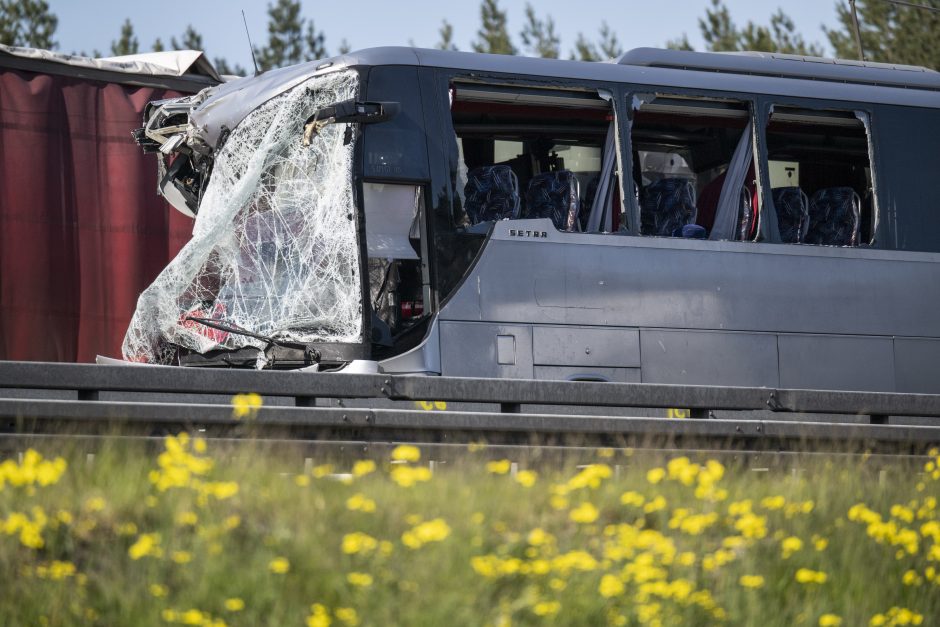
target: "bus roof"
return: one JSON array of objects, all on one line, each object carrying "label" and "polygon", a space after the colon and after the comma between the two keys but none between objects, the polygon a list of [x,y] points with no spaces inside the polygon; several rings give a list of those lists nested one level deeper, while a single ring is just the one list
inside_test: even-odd
[{"label": "bus roof", "polygon": [[267,71],[256,76],[226,82],[212,89],[202,104],[196,107],[191,120],[208,128],[207,138],[213,146],[221,126],[232,129],[247,113],[273,97],[316,75],[351,67],[400,66],[436,67],[474,75],[481,80],[487,80],[488,75],[505,74],[551,82],[556,87],[564,83],[597,82],[647,85],[666,89],[693,89],[779,96],[799,95],[808,98],[859,103],[877,103],[934,108],[940,108],[940,72],[922,68],[762,53],[708,53],[638,48],[605,63],[402,47],[376,47],[330,58]]}]

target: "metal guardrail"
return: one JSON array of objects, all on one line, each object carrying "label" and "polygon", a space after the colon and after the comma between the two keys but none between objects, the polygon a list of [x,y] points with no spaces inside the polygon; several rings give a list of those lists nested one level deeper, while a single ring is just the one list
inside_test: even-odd
[{"label": "metal guardrail", "polygon": [[[295,438],[468,442],[482,439],[507,443],[549,442],[579,438],[587,444],[681,446],[704,443],[720,448],[873,448],[915,452],[940,443],[940,420],[927,426],[886,425],[887,416],[940,417],[940,395],[931,395],[700,386],[456,378],[200,369],[0,361],[0,429],[9,433],[41,432],[59,428],[102,431],[117,426],[150,434],[174,427],[198,427],[222,434],[277,434]],[[677,420],[584,414],[584,408],[687,408],[701,418],[716,410],[751,410],[867,416],[872,424],[762,420]],[[248,425],[235,419],[229,405],[181,400],[147,401],[145,395],[231,395],[248,392],[289,399],[292,406],[264,406]],[[389,403],[402,400],[493,404],[499,411],[422,411]],[[370,399],[393,407],[355,408],[317,406],[317,399]],[[522,413],[526,405],[554,406],[563,413]],[[122,400],[106,400],[114,392],[126,393]],[[65,391],[72,397],[56,400],[54,394]]]}]

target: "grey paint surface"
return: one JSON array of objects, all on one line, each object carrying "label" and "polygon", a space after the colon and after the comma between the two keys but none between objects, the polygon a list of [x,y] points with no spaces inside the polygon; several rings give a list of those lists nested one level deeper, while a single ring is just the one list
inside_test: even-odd
[{"label": "grey paint surface", "polygon": [[776,335],[769,334],[643,329],[640,334],[643,356],[642,380],[646,383],[686,384],[692,382],[705,385],[726,385],[732,382],[736,385],[760,387],[776,387],[778,383]]},{"label": "grey paint surface", "polygon": [[[679,239],[555,232],[547,220],[497,222],[491,240],[465,282],[441,311],[441,320],[452,320],[739,331],[939,337],[936,308],[940,301],[940,281],[936,280],[939,254],[737,242],[694,241]],[[547,239],[527,240],[509,237],[508,231],[524,224],[549,232]]]},{"label": "grey paint surface", "polygon": [[790,335],[779,336],[780,387],[803,389],[833,389],[888,392],[895,391],[895,380],[892,338],[834,336],[814,335],[810,336]]},{"label": "grey paint surface", "polygon": [[895,373],[897,385],[897,392],[940,394],[940,340],[921,338],[894,338],[894,351]]},{"label": "grey paint surface", "polygon": [[[579,371],[638,366],[642,382],[878,391],[895,391],[897,379],[905,391],[936,392],[940,345],[938,254],[829,247],[699,241],[681,239],[561,233],[537,221],[526,221],[529,228],[548,231],[548,238],[530,239],[509,236],[510,226],[518,230],[523,221],[496,223],[491,239],[465,281],[440,311],[442,375],[562,378]],[[515,365],[497,364],[496,335],[515,335]]]},{"label": "grey paint surface", "polygon": [[[532,349],[532,331],[529,326],[451,322],[440,321],[441,363],[442,372],[451,373],[455,376],[473,377],[518,378],[533,378]],[[497,336],[512,336],[514,340],[514,364],[499,364],[497,352]]]},{"label": "grey paint surface", "polygon": [[612,367],[640,367],[639,332],[635,329],[578,328],[554,326],[538,326],[533,328],[533,363],[543,365],[591,366]]}]

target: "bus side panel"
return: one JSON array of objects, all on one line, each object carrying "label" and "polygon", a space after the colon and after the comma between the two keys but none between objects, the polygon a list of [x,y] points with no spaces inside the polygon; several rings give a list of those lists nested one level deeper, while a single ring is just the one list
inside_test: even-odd
[{"label": "bus side panel", "polygon": [[[441,321],[471,321],[507,325],[541,325],[641,329],[642,381],[731,385],[781,385],[841,389],[909,389],[920,385],[905,378],[919,360],[909,346],[901,349],[906,365],[895,374],[892,338],[939,338],[940,326],[935,314],[940,304],[940,282],[935,281],[940,255],[871,250],[560,233],[531,221],[506,221],[495,224],[493,236],[470,275],[441,312]],[[468,343],[455,334],[453,344],[442,341],[442,353],[468,354],[492,338],[475,337]],[[540,237],[518,237],[519,233],[540,233]]]},{"label": "bus side panel", "polygon": [[894,338],[895,370],[897,385],[896,392],[940,394],[940,340],[932,340],[924,338]]}]

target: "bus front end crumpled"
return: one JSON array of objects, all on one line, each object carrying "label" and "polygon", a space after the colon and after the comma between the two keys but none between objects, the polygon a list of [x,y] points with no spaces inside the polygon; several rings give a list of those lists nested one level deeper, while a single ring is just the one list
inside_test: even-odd
[{"label": "bus front end crumpled", "polygon": [[177,208],[196,217],[191,240],[141,295],[124,341],[123,356],[127,360],[161,364],[181,363],[186,355],[229,355],[221,361],[232,365],[236,354],[262,368],[278,357],[300,364],[319,361],[316,343],[360,343],[363,335],[359,248],[352,184],[352,168],[355,134],[347,132],[348,124],[330,124],[305,138],[305,123],[318,109],[357,97],[358,78],[355,72],[343,71],[307,79],[269,99],[246,114],[229,132],[223,122],[231,119],[231,108],[204,94],[150,105],[144,128],[134,134],[145,150],[161,153],[161,193]]}]

